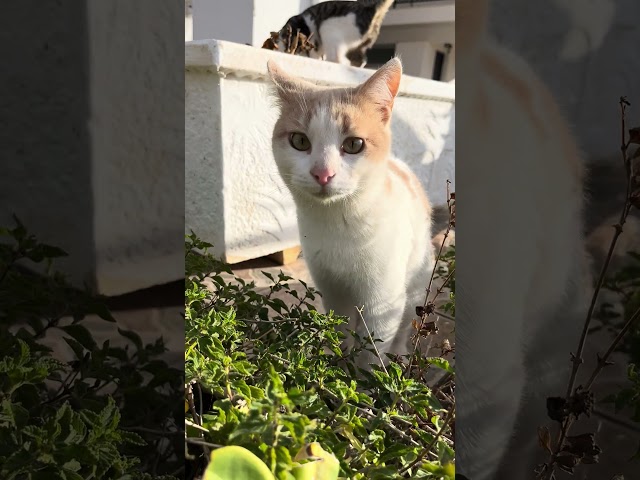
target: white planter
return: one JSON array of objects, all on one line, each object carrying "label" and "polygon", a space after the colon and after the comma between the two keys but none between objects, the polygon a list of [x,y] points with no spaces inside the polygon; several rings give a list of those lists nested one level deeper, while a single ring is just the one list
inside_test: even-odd
[{"label": "white planter", "polygon": [[[218,40],[203,40],[185,44],[185,222],[187,232],[193,230],[203,239],[214,244],[216,253],[232,263],[262,256],[296,246],[299,242],[293,201],[279,177],[271,151],[271,135],[276,116],[269,94],[266,65],[269,58],[273,58],[288,72],[323,85],[348,86],[360,83],[371,75],[372,70],[354,68]],[[454,181],[454,165],[455,85],[407,76],[403,76],[398,97],[395,104],[392,125],[394,154],[408,163],[422,181],[432,202],[438,205],[446,203],[446,179]]]}]

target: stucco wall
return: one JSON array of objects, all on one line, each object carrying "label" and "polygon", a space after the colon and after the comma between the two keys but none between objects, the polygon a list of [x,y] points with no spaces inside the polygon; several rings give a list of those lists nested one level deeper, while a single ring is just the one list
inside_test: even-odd
[{"label": "stucco wall", "polygon": [[[89,107],[87,14],[85,2],[41,2],[25,1],[14,5],[5,12],[11,20],[1,31],[4,87],[0,102],[0,110],[7,113],[0,129],[0,142],[4,152],[0,177],[0,225],[8,227],[13,224],[12,213],[16,214],[39,239],[75,253],[75,258],[61,259],[58,265],[76,281],[92,283],[94,266],[93,196],[91,182],[90,140],[88,131]],[[39,31],[39,36],[30,35],[32,30]]]},{"label": "stucco wall", "polygon": [[[85,282],[102,294],[115,295],[182,278],[183,270],[184,178],[183,76],[175,67],[183,62],[181,5],[177,2],[91,0],[87,2],[25,2],[12,11],[16,31],[3,31],[8,54],[2,57],[13,69],[7,70],[11,93],[2,107],[18,114],[0,130],[0,141],[10,156],[3,160],[3,171],[0,177],[0,223],[9,227],[13,211],[41,241],[60,246],[72,255],[56,264],[78,286]],[[40,33],[34,37],[19,26],[27,24]],[[177,33],[177,38],[167,35],[168,30]]]},{"label": "stucco wall", "polygon": [[[180,2],[131,1],[125,0],[109,1],[93,0],[89,3],[91,107],[90,131],[92,140],[93,186],[98,287],[101,291],[121,293],[178,279],[174,273],[181,271],[184,259],[182,238],[184,217],[184,106],[183,87],[184,77],[176,73],[175,66],[180,63],[183,55],[180,39],[165,35],[167,31],[181,32]],[[153,15],[142,30],[139,25],[140,19]]]},{"label": "stucco wall", "polygon": [[[294,205],[278,174],[271,150],[271,134],[277,114],[268,95],[266,65],[268,58],[274,58],[287,70],[311,81],[328,85],[356,85],[371,75],[371,71],[303,58],[226,42],[202,41],[186,45],[186,115],[185,119],[186,179],[186,230],[192,230],[215,245],[217,254],[225,254],[231,261],[254,258],[294,246],[299,243]],[[446,179],[455,182],[454,173],[454,85],[404,76],[394,110],[392,125],[393,135],[393,153],[408,163],[421,179],[433,204],[443,204],[446,200]]]}]

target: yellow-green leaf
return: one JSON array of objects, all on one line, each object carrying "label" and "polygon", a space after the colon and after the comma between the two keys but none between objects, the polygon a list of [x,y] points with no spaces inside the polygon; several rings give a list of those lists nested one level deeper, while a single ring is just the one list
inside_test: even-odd
[{"label": "yellow-green leaf", "polygon": [[298,453],[294,459],[295,461],[310,460],[309,462],[296,466],[292,469],[292,473],[296,480],[337,480],[339,473],[339,462],[334,455],[322,449],[319,443],[315,442],[304,446]]},{"label": "yellow-green leaf", "polygon": [[210,461],[204,475],[203,480],[275,480],[275,478],[267,466],[258,457],[248,450],[239,446],[226,446],[212,452]]}]

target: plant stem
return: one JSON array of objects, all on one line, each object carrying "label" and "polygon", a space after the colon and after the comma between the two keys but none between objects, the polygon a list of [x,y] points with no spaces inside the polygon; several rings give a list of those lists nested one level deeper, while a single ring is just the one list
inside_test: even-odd
[{"label": "plant stem", "polygon": [[431,441],[427,446],[413,462],[406,466],[397,473],[402,474],[416,466],[423,461],[426,456],[428,455],[435,444],[444,431],[448,426],[452,418],[455,411],[455,406],[453,406],[447,413],[443,424],[440,428],[437,433]]},{"label": "plant stem", "polygon": [[364,308],[364,307],[359,308],[357,306],[356,309],[357,310],[362,321],[366,329],[369,338],[378,358],[380,362],[380,364],[387,375],[388,375],[388,372],[384,364],[384,362],[376,346],[370,331],[365,320],[362,312]]},{"label": "plant stem", "polygon": [[[447,179],[447,203],[449,214],[449,218],[447,226],[435,260],[428,285],[427,284],[425,299],[423,306],[426,310],[431,289],[437,268],[438,263],[441,259],[445,244],[453,225],[454,219],[451,194],[449,188],[451,182]],[[408,374],[411,370],[419,345],[421,336],[418,334],[413,351],[409,360],[405,374]],[[420,325],[418,331],[422,330],[426,321],[427,314],[424,314],[421,319]],[[445,287],[451,275],[451,273],[440,288],[439,291]]]},{"label": "plant stem", "polygon": [[[621,142],[620,149],[626,176],[626,191],[625,202],[621,212],[618,224],[614,225],[615,231],[595,288],[583,327],[576,353],[572,359],[573,365],[565,397],[567,402],[573,393],[578,371],[583,361],[582,356],[598,296],[605,279],[618,239],[621,234],[631,207],[631,184],[632,180],[630,162],[627,153],[628,144],[626,140],[626,125],[625,115],[627,102],[624,97],[620,97],[619,102],[621,114]],[[550,480],[554,477],[555,465],[555,460],[564,445],[564,441],[574,420],[569,415],[564,421],[553,453],[551,457],[546,475],[546,480]],[[605,361],[630,327],[629,322],[614,341],[604,358],[598,362],[598,366],[588,382],[587,390],[591,386],[600,370],[604,367]],[[635,320],[635,314],[631,320]]]},{"label": "plant stem", "polygon": [[604,356],[598,359],[598,364],[594,370],[585,387],[586,390],[590,389],[595,380],[604,367],[608,365],[607,360],[631,328],[640,317],[640,307],[634,313],[627,321],[609,347]]}]

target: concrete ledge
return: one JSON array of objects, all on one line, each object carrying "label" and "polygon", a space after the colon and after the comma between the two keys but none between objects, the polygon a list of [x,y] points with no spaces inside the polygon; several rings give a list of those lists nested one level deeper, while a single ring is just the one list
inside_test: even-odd
[{"label": "concrete ledge", "polygon": [[[221,77],[231,76],[253,80],[267,80],[267,60],[272,59],[286,66],[298,76],[319,85],[338,86],[352,86],[363,82],[372,74],[374,70],[345,66],[330,62],[323,62],[319,65],[317,60],[224,41],[212,40],[185,42],[185,68],[187,72],[203,70],[215,73]],[[401,82],[399,96],[434,100],[455,103],[455,89],[451,84],[404,75]]]}]

